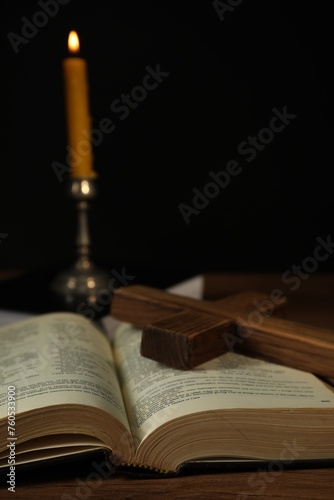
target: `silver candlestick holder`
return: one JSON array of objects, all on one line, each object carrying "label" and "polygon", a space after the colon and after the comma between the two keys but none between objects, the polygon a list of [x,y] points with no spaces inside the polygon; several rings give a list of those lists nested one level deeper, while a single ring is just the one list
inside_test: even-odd
[{"label": "silver candlestick holder", "polygon": [[91,202],[96,198],[97,192],[96,179],[89,177],[74,177],[68,183],[68,193],[71,198],[76,204],[77,218],[76,253],[76,258],[73,265],[57,274],[51,283],[50,289],[56,304],[57,308],[72,311],[80,312],[80,307],[87,303],[94,306],[98,299],[98,292],[105,289],[110,279],[110,275],[106,270],[99,267],[92,261],[90,253],[91,251],[91,238],[89,228],[89,211]]}]

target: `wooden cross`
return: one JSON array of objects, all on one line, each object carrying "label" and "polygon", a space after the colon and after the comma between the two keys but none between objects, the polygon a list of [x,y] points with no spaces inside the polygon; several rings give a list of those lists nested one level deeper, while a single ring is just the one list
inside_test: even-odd
[{"label": "wooden cross", "polygon": [[177,295],[150,287],[139,285],[131,285],[115,290],[111,305],[111,315],[115,318],[143,328],[141,344],[141,355],[178,369],[190,369],[228,351],[233,351],[314,373],[322,377],[334,378],[334,331],[271,316],[282,311],[287,302],[283,294],[275,296],[256,292],[252,291],[240,293],[217,301],[198,300]]}]

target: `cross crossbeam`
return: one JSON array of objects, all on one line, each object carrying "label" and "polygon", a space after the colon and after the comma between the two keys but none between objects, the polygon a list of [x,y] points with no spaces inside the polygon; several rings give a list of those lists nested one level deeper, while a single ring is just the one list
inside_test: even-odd
[{"label": "cross crossbeam", "polygon": [[286,308],[287,302],[283,294],[275,296],[253,291],[246,291],[215,301],[199,300],[181,296],[155,288],[139,285],[131,285],[119,289],[114,293],[110,312],[114,318],[131,323],[143,329],[141,344],[141,355],[178,369],[190,369],[228,351],[234,351],[314,373],[322,377],[334,378],[334,331],[310,325],[299,323],[275,316]]}]

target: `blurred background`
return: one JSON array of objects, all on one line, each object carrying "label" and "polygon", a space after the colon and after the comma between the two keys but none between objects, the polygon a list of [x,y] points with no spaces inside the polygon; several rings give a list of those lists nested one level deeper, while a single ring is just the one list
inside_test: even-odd
[{"label": "blurred background", "polygon": [[[67,35],[74,28],[81,41],[81,54],[88,62],[90,105],[94,129],[105,118],[112,120],[116,128],[94,147],[95,169],[98,173],[98,197],[94,202],[90,216],[94,261],[110,270],[123,268],[139,282],[164,287],[202,272],[237,272],[282,273],[313,255],[319,237],[326,240],[333,230],[334,203],[331,171],[333,126],[332,109],[333,86],[331,82],[333,34],[329,5],[282,0],[207,1],[108,1],[50,0],[2,2],[2,65],[3,139],[1,169],[0,270],[28,270],[29,279],[47,279],[73,259],[76,221],[73,203],[66,195],[66,175],[60,180],[55,171],[54,162],[66,165],[66,122],[62,61],[67,55]],[[164,74],[156,88],[148,91],[146,97],[121,112],[116,101],[143,83],[148,67]],[[212,175],[225,169],[230,160],[237,161],[240,171],[225,188],[208,188]],[[17,298],[16,288],[7,282],[2,288],[2,304],[10,306]],[[334,271],[334,257],[330,255],[317,266],[317,272],[329,273]],[[268,130],[276,112],[285,115],[282,131]],[[199,209],[199,193],[211,194]]]}]

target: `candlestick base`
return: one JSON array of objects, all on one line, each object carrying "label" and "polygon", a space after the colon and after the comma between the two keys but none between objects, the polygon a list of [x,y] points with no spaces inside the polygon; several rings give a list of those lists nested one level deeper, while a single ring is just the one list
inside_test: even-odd
[{"label": "candlestick base", "polygon": [[110,275],[106,270],[99,267],[93,262],[90,256],[91,240],[89,231],[88,216],[89,204],[97,195],[96,183],[94,178],[88,177],[79,177],[71,179],[68,185],[69,189],[68,193],[75,202],[77,211],[77,236],[76,240],[77,254],[75,262],[70,266],[55,276],[50,285],[50,289],[56,309],[81,313],[86,315],[90,319],[97,319],[108,311],[110,305],[101,299],[103,293],[106,289],[110,280]]},{"label": "candlestick base", "polygon": [[63,310],[81,313],[91,319],[97,319],[103,314],[107,313],[108,309],[103,293],[107,289],[107,285],[110,280],[110,276],[105,270],[98,267],[89,260],[78,260],[74,265],[61,272],[56,276],[51,284],[51,291],[56,307]]}]

